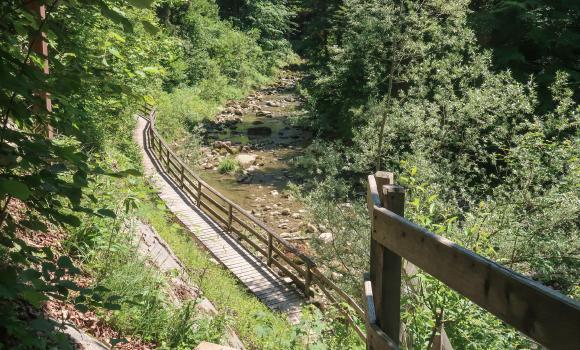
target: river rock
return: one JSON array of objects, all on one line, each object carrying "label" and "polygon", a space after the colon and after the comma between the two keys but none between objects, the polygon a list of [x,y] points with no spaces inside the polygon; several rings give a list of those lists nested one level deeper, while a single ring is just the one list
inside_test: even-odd
[{"label": "river rock", "polygon": [[259,126],[257,127],[252,127],[247,129],[247,134],[249,135],[262,136],[266,136],[271,135],[272,131],[271,128],[263,126]]},{"label": "river rock", "polygon": [[336,272],[332,272],[331,274],[331,278],[336,281],[336,280],[340,280],[343,276],[341,273]]},{"label": "river rock", "polygon": [[333,240],[334,239],[332,233],[328,232],[323,232],[325,233],[321,233],[318,237],[320,240],[327,244],[331,243]]},{"label": "river rock", "polygon": [[256,115],[262,117],[272,117],[272,112],[268,111],[265,111],[261,110],[257,112]]},{"label": "river rock", "polygon": [[280,213],[281,213],[281,215],[287,216],[291,214],[290,210],[287,208],[283,208],[285,209],[282,209]]},{"label": "river rock", "polygon": [[239,162],[242,167],[246,169],[253,165],[256,161],[256,155],[251,154],[247,154],[241,153],[242,154],[238,154],[235,158],[235,160]]},{"label": "river rock", "polygon": [[292,213],[291,217],[294,219],[300,219],[301,217],[302,216],[298,213]]},{"label": "river rock", "polygon": [[201,302],[196,305],[196,309],[201,312],[207,315],[214,316],[218,314],[217,310],[216,309],[212,303],[208,300],[204,298],[203,298]]},{"label": "river rock", "polygon": [[309,223],[306,226],[306,232],[311,233],[316,233],[318,231],[316,227],[313,224]]}]

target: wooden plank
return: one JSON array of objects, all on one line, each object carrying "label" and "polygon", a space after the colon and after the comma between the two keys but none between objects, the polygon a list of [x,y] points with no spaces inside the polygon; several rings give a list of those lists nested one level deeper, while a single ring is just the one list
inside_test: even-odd
[{"label": "wooden plank", "polygon": [[373,238],[392,251],[408,260],[491,313],[541,344],[552,349],[580,349],[580,304],[561,294],[460,246],[417,225],[383,208],[374,207],[374,225]]}]

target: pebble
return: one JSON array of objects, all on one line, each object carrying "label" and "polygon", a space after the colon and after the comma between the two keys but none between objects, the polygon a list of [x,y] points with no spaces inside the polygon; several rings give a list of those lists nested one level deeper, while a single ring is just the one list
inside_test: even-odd
[{"label": "pebble", "polygon": [[306,232],[311,233],[316,233],[317,231],[317,229],[314,225],[310,223],[309,222],[306,226]]}]

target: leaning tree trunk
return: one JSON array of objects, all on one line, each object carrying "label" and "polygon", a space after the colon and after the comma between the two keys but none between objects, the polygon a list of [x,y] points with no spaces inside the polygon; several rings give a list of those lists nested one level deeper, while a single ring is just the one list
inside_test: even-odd
[{"label": "leaning tree trunk", "polygon": [[388,87],[387,94],[385,97],[385,103],[384,101],[385,111],[382,117],[378,143],[376,158],[376,171],[381,171],[381,153],[382,153],[385,128],[388,114],[388,109],[391,101],[391,97],[393,84],[394,74],[396,62],[397,61],[393,60],[390,70],[388,80]]}]

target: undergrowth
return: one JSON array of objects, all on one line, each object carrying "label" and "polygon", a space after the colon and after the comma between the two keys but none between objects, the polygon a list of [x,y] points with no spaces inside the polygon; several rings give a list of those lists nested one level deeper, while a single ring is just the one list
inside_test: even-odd
[{"label": "undergrowth", "polygon": [[234,173],[240,170],[240,166],[239,162],[234,159],[230,157],[227,157],[220,161],[220,162],[217,167],[218,172],[222,174],[227,174]]}]

